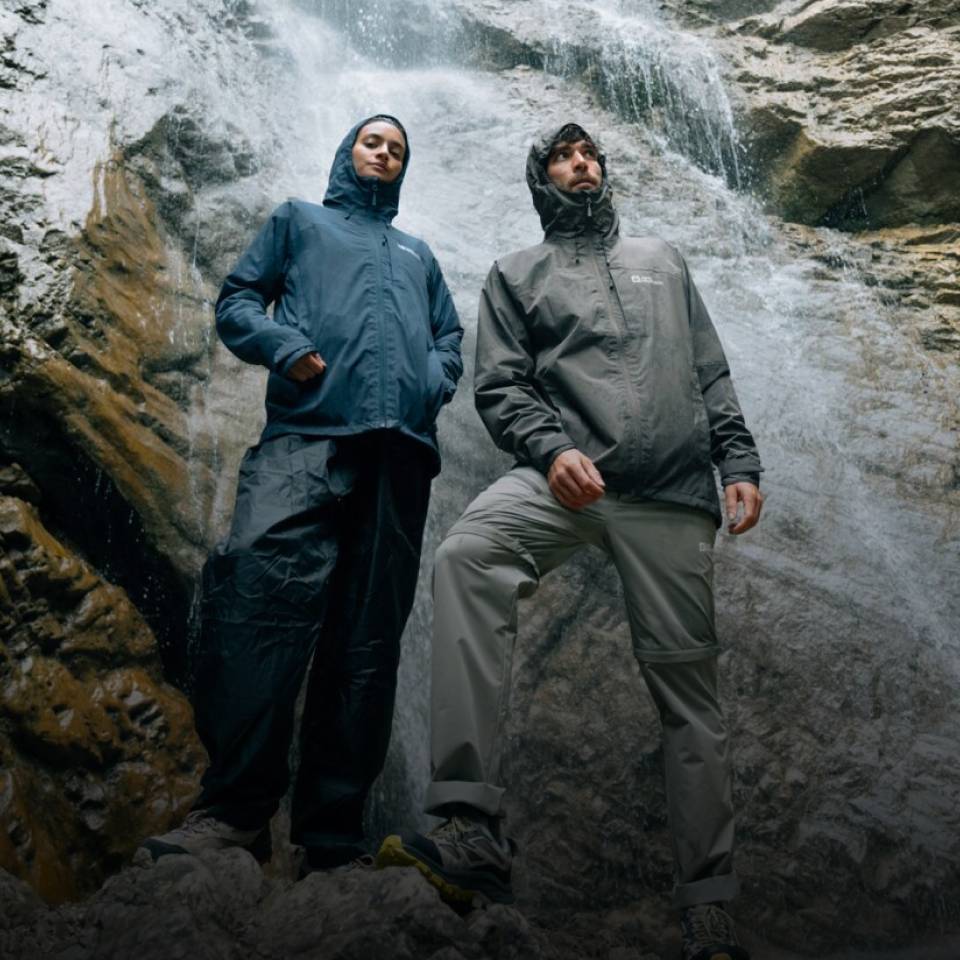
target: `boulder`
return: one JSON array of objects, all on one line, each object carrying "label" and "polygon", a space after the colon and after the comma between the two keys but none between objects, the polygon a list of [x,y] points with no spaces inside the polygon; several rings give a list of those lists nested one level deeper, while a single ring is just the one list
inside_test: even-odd
[{"label": "boulder", "polygon": [[960,165],[960,109],[956,95],[960,78],[960,16],[954,3],[905,4],[891,0],[833,0],[814,3],[783,2],[766,14],[727,25],[718,40],[727,62],[735,109],[739,116],[751,176],[772,209],[789,221],[859,229],[960,221],[960,200],[953,184]]},{"label": "boulder", "polygon": [[462,917],[441,902],[435,890],[413,870],[342,870],[312,874],[295,885],[287,878],[266,878],[250,854],[234,850],[199,856],[168,856],[151,865],[128,868],[115,875],[88,903],[51,910],[43,906],[27,888],[0,870],[0,894],[10,906],[0,921],[0,944],[7,960],[33,960],[37,957],[69,956],[72,960],[167,960],[172,957],[207,957],[232,958],[358,960],[378,957],[393,960],[535,960],[544,956],[543,941],[518,911],[501,905]]},{"label": "boulder", "polygon": [[197,792],[197,773],[205,757],[193,730],[192,711],[182,695],[163,682],[155,640],[143,618],[119,587],[107,583],[44,527],[34,506],[13,497],[0,496],[0,754],[4,758],[0,778],[0,867],[28,881],[44,898],[55,902],[96,891],[104,878],[128,859],[142,838],[182,818]]}]

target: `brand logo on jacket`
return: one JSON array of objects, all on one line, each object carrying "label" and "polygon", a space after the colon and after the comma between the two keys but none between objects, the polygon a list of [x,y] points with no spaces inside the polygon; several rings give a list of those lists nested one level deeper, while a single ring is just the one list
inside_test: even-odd
[{"label": "brand logo on jacket", "polygon": [[663,285],[663,281],[654,278],[646,275],[632,274],[630,278],[632,283],[640,284],[644,284],[661,286]]},{"label": "brand logo on jacket", "polygon": [[422,262],[422,260],[416,252],[410,248],[402,244],[398,243],[397,245],[399,249],[415,257]]}]

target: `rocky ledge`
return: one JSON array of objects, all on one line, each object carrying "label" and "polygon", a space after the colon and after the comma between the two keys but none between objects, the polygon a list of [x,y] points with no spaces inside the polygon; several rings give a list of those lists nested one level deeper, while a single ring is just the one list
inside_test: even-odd
[{"label": "rocky ledge", "polygon": [[754,172],[774,209],[791,221],[859,229],[960,221],[960,7],[952,0],[924,0],[923,4],[888,0],[819,0],[813,3],[789,0],[761,15],[727,24],[720,33],[720,47],[729,64],[729,74]]},{"label": "rocky ledge", "polygon": [[[543,943],[518,911],[500,905],[462,917],[443,904],[435,891],[415,871],[351,869],[312,874],[301,882],[265,875],[249,853],[237,850],[193,856],[164,857],[155,864],[130,868],[113,877],[87,903],[50,909],[24,884],[0,869],[0,953],[8,960],[68,957],[72,960],[167,960],[171,957],[259,958],[263,960],[289,960],[293,958],[423,960],[532,960],[546,956]],[[640,951],[623,954],[621,960],[644,960]]]}]

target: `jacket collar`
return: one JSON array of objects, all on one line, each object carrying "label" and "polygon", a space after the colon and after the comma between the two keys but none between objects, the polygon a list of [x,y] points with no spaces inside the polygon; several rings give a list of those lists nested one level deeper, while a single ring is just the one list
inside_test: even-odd
[{"label": "jacket collar", "polygon": [[528,154],[526,169],[526,179],[546,236],[574,237],[592,231],[609,238],[619,232],[619,218],[613,203],[613,195],[607,177],[605,156],[601,151],[600,161],[604,177],[598,190],[572,192],[561,191],[546,174],[546,162],[551,147],[559,131],[565,126],[565,122],[550,127],[535,139]]},{"label": "jacket collar", "polygon": [[358,131],[373,118],[367,118],[356,124],[346,135],[337,149],[331,170],[327,189],[323,202],[324,206],[340,208],[349,216],[358,211],[390,223],[398,212],[400,190],[409,162],[410,152],[408,139],[401,172],[393,183],[385,183],[374,177],[360,177],[356,172],[352,158],[352,150]]}]

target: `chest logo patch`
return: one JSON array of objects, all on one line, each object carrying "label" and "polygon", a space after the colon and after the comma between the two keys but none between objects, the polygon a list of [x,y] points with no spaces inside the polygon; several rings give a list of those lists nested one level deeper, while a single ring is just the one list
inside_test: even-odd
[{"label": "chest logo patch", "polygon": [[632,283],[639,284],[662,286],[664,282],[647,275],[636,274],[632,274],[630,278]]},{"label": "chest logo patch", "polygon": [[398,243],[397,245],[399,249],[415,257],[422,262],[420,256],[412,249],[402,244]]}]

